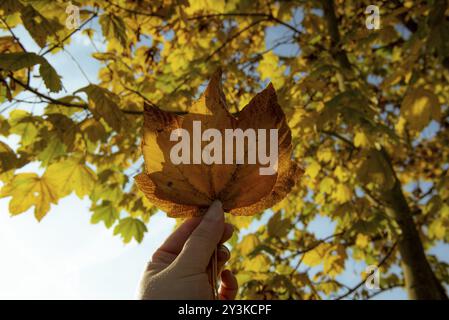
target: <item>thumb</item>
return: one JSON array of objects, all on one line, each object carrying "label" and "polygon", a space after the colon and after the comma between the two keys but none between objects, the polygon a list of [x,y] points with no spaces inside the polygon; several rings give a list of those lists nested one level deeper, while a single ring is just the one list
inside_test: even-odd
[{"label": "thumb", "polygon": [[224,231],[224,214],[221,202],[216,200],[211,205],[203,217],[202,220],[192,233],[186,242],[181,252],[177,258],[176,264],[186,271],[203,272],[205,271],[213,254],[213,253],[221,239]]}]

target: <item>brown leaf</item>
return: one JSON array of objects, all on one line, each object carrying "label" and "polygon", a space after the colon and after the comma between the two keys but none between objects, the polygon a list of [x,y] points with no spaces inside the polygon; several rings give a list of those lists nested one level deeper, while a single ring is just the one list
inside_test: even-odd
[{"label": "brown leaf", "polygon": [[[274,87],[270,84],[266,89],[256,95],[242,111],[233,116],[228,112],[221,86],[221,72],[215,72],[202,97],[191,106],[188,113],[183,115],[167,112],[146,104],[144,114],[144,131],[142,145],[146,171],[135,178],[137,185],[150,201],[172,217],[188,217],[200,215],[216,199],[221,200],[225,211],[235,215],[252,215],[265,210],[284,198],[290,191],[302,171],[291,159],[291,133],[282,110],[278,103]],[[225,140],[225,129],[254,129],[259,140],[258,129],[267,129],[266,138],[269,143],[269,129],[278,129],[278,164],[277,173],[270,175],[261,175],[259,169],[267,167],[267,164],[261,164],[257,156],[254,164],[248,164],[248,140],[244,145],[244,164],[237,164],[234,158],[231,164],[225,164],[226,154],[236,157],[235,144],[232,150],[226,150]],[[210,155],[216,160],[221,157],[221,163],[212,162],[208,164],[203,163],[203,158],[194,160],[194,143],[205,153],[205,147],[213,140],[203,141],[195,135],[196,129],[193,121],[201,121],[201,134],[208,129],[217,129],[222,138],[222,153]],[[170,158],[170,151],[179,141],[170,141],[172,130],[185,129],[190,135],[190,163],[174,164]],[[269,147],[267,142],[267,152]]]}]

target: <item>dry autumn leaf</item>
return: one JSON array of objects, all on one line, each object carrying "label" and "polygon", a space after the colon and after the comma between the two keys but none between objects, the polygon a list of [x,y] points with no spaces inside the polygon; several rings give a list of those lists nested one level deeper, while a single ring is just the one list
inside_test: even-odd
[{"label": "dry autumn leaf", "polygon": [[[164,111],[151,106],[145,106],[144,119],[144,129],[142,145],[146,171],[135,178],[137,185],[150,201],[163,210],[171,217],[188,217],[200,215],[216,199],[221,200],[225,211],[235,215],[253,215],[274,205],[288,194],[302,171],[291,158],[291,133],[282,110],[278,103],[274,87],[270,84],[266,89],[256,95],[242,111],[234,115],[230,114],[227,109],[224,95],[221,88],[221,72],[215,72],[201,98],[192,105],[188,113],[181,115]],[[214,163],[210,164],[173,164],[170,158],[170,150],[176,145],[177,141],[171,141],[170,136],[174,130],[182,128],[192,135],[194,121],[201,121],[202,130],[216,129],[224,136],[225,129],[253,129],[260,133],[259,129],[278,129],[278,152],[277,173],[270,175],[261,175],[259,169],[263,166],[258,159],[255,164],[225,164],[223,152],[221,164]],[[246,158],[249,143],[245,143],[244,153]],[[201,148],[208,144],[202,141]]]}]

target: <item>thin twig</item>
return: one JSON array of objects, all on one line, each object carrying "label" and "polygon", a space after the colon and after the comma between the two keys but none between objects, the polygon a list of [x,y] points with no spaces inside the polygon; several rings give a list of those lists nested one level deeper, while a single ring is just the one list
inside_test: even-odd
[{"label": "thin twig", "polygon": [[[336,300],[340,300],[345,298],[353,293],[361,287],[366,281],[366,279],[364,279],[357,284],[357,285],[341,296],[337,297]],[[395,242],[392,246],[389,251],[381,261],[377,264],[377,268],[381,267],[388,259],[392,254],[397,244],[397,242]]]},{"label": "thin twig", "polygon": [[97,17],[98,13],[96,11],[93,15],[86,20],[77,28],[70,33],[59,42],[46,50],[46,51],[41,54],[42,57],[49,53],[50,52],[64,45],[64,42],[77,32],[81,30],[86,24],[90,22],[93,18]]},{"label": "thin twig", "polygon": [[[42,93],[19,80],[11,75],[9,77],[22,87],[27,90],[46,100],[46,102],[55,104],[67,107],[78,108],[86,110],[90,110],[88,104],[84,103],[77,104],[69,102],[61,101],[53,98],[47,95]],[[142,111],[128,110],[126,110],[120,109],[123,113],[133,115],[142,115],[143,113]]]}]

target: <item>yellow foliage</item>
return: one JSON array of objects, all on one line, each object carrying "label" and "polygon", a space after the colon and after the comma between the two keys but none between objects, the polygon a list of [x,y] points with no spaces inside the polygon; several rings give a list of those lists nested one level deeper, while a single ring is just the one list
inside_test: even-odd
[{"label": "yellow foliage", "polygon": [[251,253],[260,243],[260,242],[257,236],[253,234],[248,234],[250,235],[245,236],[239,246],[242,253],[245,256]]},{"label": "yellow foliage", "polygon": [[427,126],[431,120],[439,120],[441,116],[440,104],[436,95],[432,92],[426,89],[420,87],[412,90],[405,96],[401,106],[401,116],[406,120],[409,127],[413,132],[419,132]]},{"label": "yellow foliage", "polygon": [[366,235],[359,233],[356,238],[356,245],[361,248],[364,248],[368,246],[369,242],[369,237]]},{"label": "yellow foliage", "polygon": [[23,173],[15,176],[11,182],[3,187],[0,194],[0,197],[7,197],[11,196],[12,198],[9,204],[9,210],[12,215],[16,215],[24,212],[34,205],[35,207],[34,214],[37,219],[40,220],[44,217],[49,210],[51,203],[56,204],[58,199],[59,186],[46,176],[40,177],[34,173]]},{"label": "yellow foliage", "polygon": [[332,197],[337,203],[342,204],[351,200],[352,196],[352,191],[350,187],[348,185],[344,184],[337,184],[335,191],[332,193]]},{"label": "yellow foliage", "polygon": [[328,243],[322,242],[324,243],[321,243],[312,250],[305,253],[303,259],[303,263],[311,267],[313,267],[323,263],[329,251],[332,247],[332,245]]},{"label": "yellow foliage", "polygon": [[320,164],[316,161],[312,159],[307,167],[305,171],[305,174],[309,176],[313,179],[319,174],[321,168]]},{"label": "yellow foliage", "polygon": [[272,82],[276,89],[280,89],[284,85],[285,81],[284,73],[285,71],[285,66],[279,66],[279,59],[277,55],[276,55],[271,51],[264,55],[258,67],[258,70],[263,80],[269,79]]}]

